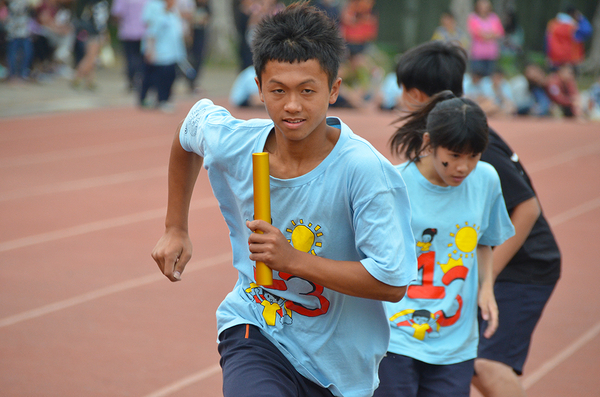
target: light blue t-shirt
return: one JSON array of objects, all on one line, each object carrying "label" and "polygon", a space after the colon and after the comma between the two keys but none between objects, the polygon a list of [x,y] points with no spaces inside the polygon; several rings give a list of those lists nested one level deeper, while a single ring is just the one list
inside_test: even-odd
[{"label": "light blue t-shirt", "polygon": [[505,206],[499,178],[494,168],[488,163],[480,162],[469,176],[457,187],[443,187],[432,184],[422,175],[414,163],[398,165],[408,189],[412,210],[412,227],[416,242],[419,271],[417,280],[410,285],[404,299],[398,303],[385,303],[387,313],[391,328],[391,337],[389,351],[416,359],[431,364],[441,365],[459,363],[476,357],[478,341],[477,312],[478,276],[476,245],[498,246],[515,233]]},{"label": "light blue t-shirt", "polygon": [[178,11],[174,8],[170,11],[166,10],[165,2],[162,0],[150,0],[144,7],[142,15],[142,19],[146,25],[146,31],[142,40],[142,51],[145,52],[148,39],[154,39],[154,53],[155,57],[153,64],[162,66],[174,64],[183,61],[186,57],[184,38],[183,22]]},{"label": "light blue t-shirt", "polygon": [[235,106],[240,106],[250,99],[252,95],[258,95],[259,93],[258,87],[255,80],[256,74],[253,64],[239,73],[231,87],[229,95],[229,103]]},{"label": "light blue t-shirt", "polygon": [[500,83],[499,92],[495,92],[493,81],[489,75],[480,79],[479,83],[475,83],[472,79],[465,80],[463,83],[465,97],[473,100],[477,100],[480,97],[488,98],[498,105],[502,105],[502,101],[507,100],[514,103],[514,98],[511,87],[509,82],[505,79]]},{"label": "light blue t-shirt", "polygon": [[387,74],[384,79],[381,85],[380,89],[381,103],[381,107],[385,109],[391,109],[397,105],[402,95],[402,88],[398,84],[396,73],[392,72]]},{"label": "light blue t-shirt", "polygon": [[[254,324],[282,352],[302,375],[330,390],[336,396],[370,396],[378,384],[377,369],[389,343],[389,329],[382,302],[345,295],[289,274],[274,272],[274,288],[263,288],[255,284],[254,263],[250,261],[247,241],[251,232],[245,225],[246,220],[253,220],[252,153],[262,152],[267,138],[274,126],[271,120],[254,119],[246,121],[233,118],[226,109],[214,105],[204,98],[191,109],[182,126],[180,136],[182,147],[203,157],[213,191],[229,228],[233,254],[233,265],[238,271],[238,282],[217,309],[218,332],[239,324]],[[315,255],[337,260],[360,261],[372,276],[388,285],[404,286],[416,278],[415,242],[410,227],[410,207],[405,185],[399,172],[365,140],[357,136],[337,118],[329,118],[327,123],[341,129],[340,137],[330,154],[313,170],[297,178],[286,179],[270,178],[272,222],[295,248]]]}]

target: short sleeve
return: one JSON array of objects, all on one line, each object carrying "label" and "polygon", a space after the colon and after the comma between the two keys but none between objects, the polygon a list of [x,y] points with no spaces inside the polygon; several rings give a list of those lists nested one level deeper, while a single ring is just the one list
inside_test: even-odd
[{"label": "short sleeve", "polygon": [[415,249],[416,245],[411,226],[411,208],[406,185],[399,171],[395,168],[381,156],[375,161],[370,161],[366,158],[356,158],[361,166],[356,166],[355,171],[351,176],[351,189],[353,193],[352,206],[356,249],[366,258],[361,261],[366,270],[379,281],[392,286],[403,286],[407,285],[416,278],[417,265]]},{"label": "short sleeve", "polygon": [[415,249],[415,240],[410,226],[411,210],[406,189],[399,188],[380,193],[359,208],[356,215],[356,241],[357,247],[367,258],[360,261],[367,271],[376,279],[386,284],[394,286],[406,286],[416,279],[417,273],[417,263]]},{"label": "short sleeve", "polygon": [[489,193],[488,216],[487,228],[477,243],[490,246],[497,246],[501,244],[509,238],[513,236],[515,232],[514,227],[508,214],[502,193],[499,178],[493,167],[485,163],[480,163],[479,167],[487,166],[486,168],[489,175],[489,182],[488,189]]},{"label": "short sleeve", "polygon": [[189,152],[193,152],[205,158],[205,136],[204,129],[208,121],[208,117],[231,117],[228,111],[222,107],[216,106],[209,99],[202,99],[193,106],[184,120],[181,127],[179,136],[181,145],[183,149]]},{"label": "short sleeve", "polygon": [[503,145],[496,136],[495,133],[490,132],[490,144],[487,149],[483,154],[481,160],[491,164],[499,175],[504,199],[509,212],[519,204],[531,198],[536,196],[535,192],[528,182],[528,178],[524,170],[520,164],[518,157],[507,145]]}]

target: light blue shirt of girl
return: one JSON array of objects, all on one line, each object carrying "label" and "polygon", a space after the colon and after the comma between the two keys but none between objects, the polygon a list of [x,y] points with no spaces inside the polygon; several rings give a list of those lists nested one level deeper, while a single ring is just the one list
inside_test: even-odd
[{"label": "light blue shirt of girl", "polygon": [[495,170],[490,164],[479,162],[469,176],[458,187],[433,185],[423,176],[414,163],[397,165],[406,182],[412,209],[412,227],[416,242],[419,271],[417,280],[409,286],[405,298],[397,303],[385,303],[387,315],[391,326],[391,337],[389,351],[435,365],[453,364],[473,359],[477,356],[478,334],[477,320],[478,284],[477,245],[498,246],[515,233],[505,206],[499,178]]}]

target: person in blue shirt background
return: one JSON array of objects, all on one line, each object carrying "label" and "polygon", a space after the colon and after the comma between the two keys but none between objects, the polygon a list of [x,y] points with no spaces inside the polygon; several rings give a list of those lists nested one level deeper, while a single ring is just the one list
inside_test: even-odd
[{"label": "person in blue shirt background", "polygon": [[174,106],[170,101],[173,84],[175,80],[177,63],[186,60],[186,52],[184,38],[183,22],[176,8],[176,0],[150,0],[144,7],[142,18],[146,25],[146,31],[142,43],[142,50],[145,60],[144,75],[140,92],[139,102],[142,107],[152,107],[146,97],[150,88],[155,87],[158,99],[157,107],[166,112],[174,112]]}]

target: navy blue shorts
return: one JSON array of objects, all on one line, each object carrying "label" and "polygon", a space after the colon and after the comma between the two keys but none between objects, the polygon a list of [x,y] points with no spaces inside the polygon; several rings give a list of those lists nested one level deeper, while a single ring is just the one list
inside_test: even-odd
[{"label": "navy blue shorts", "polygon": [[[489,339],[481,336],[479,342],[478,357],[503,363],[511,367],[520,376],[528,354],[532,334],[541,316],[542,312],[554,289],[555,285],[537,285],[506,282],[496,282],[494,288],[495,295],[499,311],[499,327],[493,336]],[[479,317],[480,336],[487,326],[487,322]]]},{"label": "navy blue shorts", "polygon": [[287,359],[260,331],[257,327],[250,325],[238,325],[223,331],[219,336],[218,350],[221,356],[220,363],[223,374],[223,397],[302,397],[306,396],[315,397],[332,397],[333,395],[330,391],[303,377],[292,365]]},{"label": "navy blue shorts", "polygon": [[456,397],[469,397],[471,380],[474,372],[474,360],[470,360],[456,364],[440,365],[429,364],[409,357],[388,352],[381,362],[379,369],[380,386],[375,390],[374,397],[445,397],[449,396]]}]

